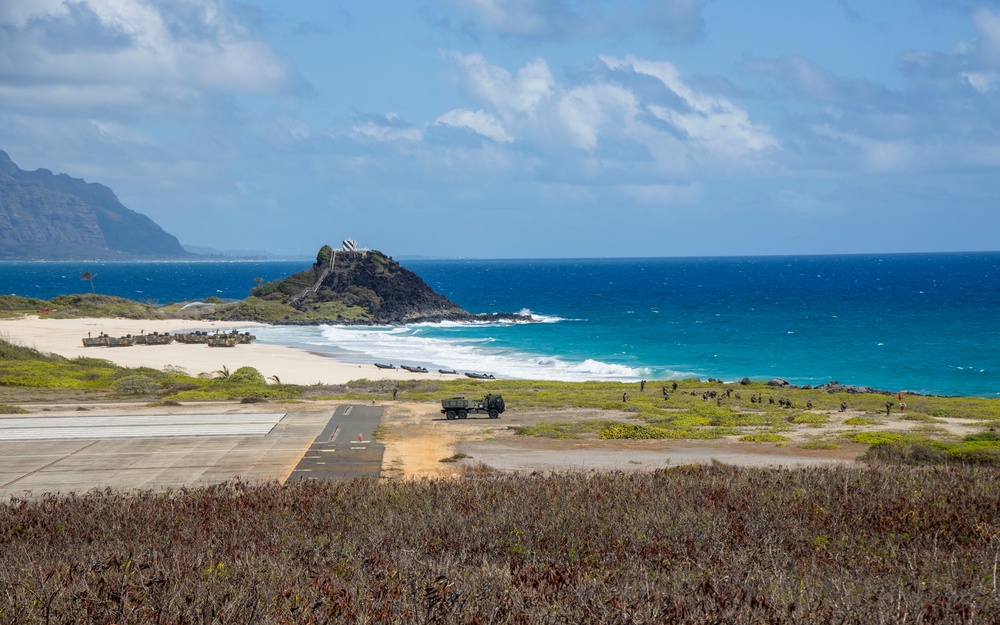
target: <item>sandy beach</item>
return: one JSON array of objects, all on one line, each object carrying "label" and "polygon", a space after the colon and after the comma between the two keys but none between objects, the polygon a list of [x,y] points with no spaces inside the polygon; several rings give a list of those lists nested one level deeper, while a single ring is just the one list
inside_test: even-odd
[{"label": "sandy beach", "polygon": [[255,343],[228,348],[211,348],[206,345],[193,345],[174,343],[166,345],[136,345],[128,347],[83,347],[82,338],[103,333],[116,336],[201,330],[209,332],[226,331],[236,328],[251,330],[265,325],[247,322],[232,323],[186,320],[141,320],[90,318],[70,319],[43,319],[35,316],[16,319],[0,319],[0,338],[44,352],[74,358],[81,356],[103,358],[125,367],[147,367],[162,370],[166,367],[176,367],[193,376],[218,371],[224,366],[231,371],[243,366],[253,366],[267,378],[276,376],[284,383],[301,385],[324,384],[339,384],[358,379],[449,379],[454,377],[431,372],[421,374],[399,369],[392,370],[380,369],[371,364],[361,365],[344,363],[323,355],[292,347]]}]

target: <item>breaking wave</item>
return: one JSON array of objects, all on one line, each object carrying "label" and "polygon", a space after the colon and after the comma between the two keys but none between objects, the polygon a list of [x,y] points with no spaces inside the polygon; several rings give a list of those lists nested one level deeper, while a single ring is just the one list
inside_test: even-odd
[{"label": "breaking wave", "polygon": [[609,381],[636,380],[650,375],[650,370],[589,359],[574,361],[552,355],[534,354],[497,346],[496,337],[464,335],[453,330],[459,325],[432,324],[435,330],[452,331],[447,337],[429,335],[429,323],[400,327],[360,326],[274,327],[255,329],[259,342],[281,344],[324,353],[341,361],[362,363],[383,362],[399,365],[424,366],[430,369],[453,369],[462,372],[491,373],[498,377],[521,379],[576,381],[596,380]]}]

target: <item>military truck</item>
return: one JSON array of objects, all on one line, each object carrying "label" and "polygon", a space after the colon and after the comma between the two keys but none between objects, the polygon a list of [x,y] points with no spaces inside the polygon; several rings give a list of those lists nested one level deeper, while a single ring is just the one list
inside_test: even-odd
[{"label": "military truck", "polygon": [[488,414],[489,418],[496,419],[505,409],[505,404],[501,395],[488,394],[480,401],[463,397],[455,397],[442,400],[442,412],[449,420],[464,419],[470,414]]}]

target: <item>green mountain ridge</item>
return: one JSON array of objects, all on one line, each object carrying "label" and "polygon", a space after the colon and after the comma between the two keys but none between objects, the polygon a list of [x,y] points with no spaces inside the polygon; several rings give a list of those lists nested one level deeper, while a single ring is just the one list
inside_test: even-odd
[{"label": "green mountain ridge", "polygon": [[94,259],[110,260],[195,258],[181,247],[179,241],[146,216],[124,207],[109,187],[43,169],[23,171],[0,149],[0,260],[61,260]]}]

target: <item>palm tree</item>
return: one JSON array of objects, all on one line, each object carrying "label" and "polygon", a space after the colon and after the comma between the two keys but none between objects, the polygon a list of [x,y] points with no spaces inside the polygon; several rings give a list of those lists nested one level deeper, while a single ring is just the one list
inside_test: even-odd
[{"label": "palm tree", "polygon": [[227,367],[224,364],[221,369],[216,371],[216,376],[221,379],[228,380],[231,375]]},{"label": "palm tree", "polygon": [[93,278],[97,275],[85,270],[81,276],[81,280],[85,280],[90,282],[92,289],[92,293],[96,292],[94,289]]}]

